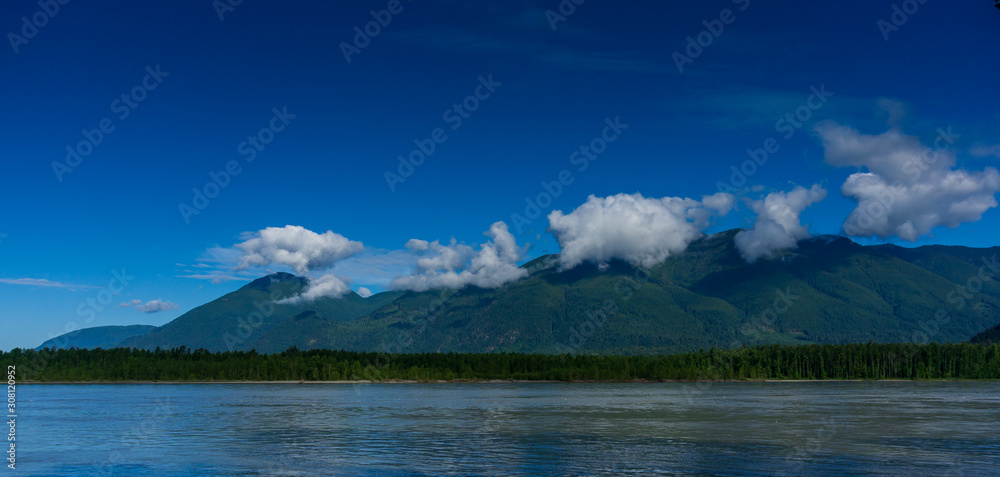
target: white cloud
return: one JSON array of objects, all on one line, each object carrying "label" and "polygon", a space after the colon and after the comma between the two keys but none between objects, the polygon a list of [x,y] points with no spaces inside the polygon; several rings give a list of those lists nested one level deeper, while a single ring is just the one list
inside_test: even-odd
[{"label": "white cloud", "polygon": [[523,258],[524,250],[517,246],[516,241],[504,222],[495,222],[485,234],[492,240],[480,246],[477,252],[473,247],[453,241],[447,245],[442,245],[438,241],[430,242],[414,239],[406,243],[407,249],[420,256],[416,263],[416,269],[413,275],[398,277],[389,284],[391,288],[421,291],[437,288],[450,288],[457,289],[469,285],[485,288],[494,288],[527,276],[527,271],[518,267],[517,262]]},{"label": "white cloud", "polygon": [[363,243],[349,240],[345,237],[331,231],[319,234],[299,226],[287,225],[283,227],[268,227],[256,233],[249,239],[234,246],[244,252],[236,269],[245,269],[251,266],[267,266],[271,264],[279,264],[289,266],[299,275],[307,275],[311,271],[332,267],[338,262],[363,250]]},{"label": "white cloud", "polygon": [[735,244],[744,259],[750,264],[763,256],[771,256],[775,251],[796,247],[798,241],[809,237],[808,229],[800,223],[800,214],[807,207],[825,198],[827,191],[817,184],[810,189],[797,187],[790,192],[772,192],[763,199],[749,202],[757,217],[752,229],[739,232],[735,238]]},{"label": "white cloud", "polygon": [[350,292],[349,280],[332,274],[326,274],[317,278],[309,280],[308,288],[302,293],[296,296],[277,301],[278,304],[298,304],[306,302],[310,302],[323,297],[338,298]]},{"label": "white cloud", "polygon": [[152,300],[145,303],[138,299],[135,299],[128,302],[123,302],[118,306],[122,308],[133,308],[142,313],[155,313],[161,311],[175,310],[179,307],[174,303],[160,299]]},{"label": "white cloud", "polygon": [[984,212],[997,206],[994,194],[1000,190],[1000,174],[994,167],[974,172],[956,168],[956,156],[948,149],[958,136],[941,128],[932,148],[924,146],[917,137],[906,135],[896,128],[877,135],[866,135],[847,127],[828,122],[815,128],[823,141],[827,163],[841,167],[860,167],[868,170],[851,174],[842,186],[842,193],[859,204],[844,223],[844,232],[853,236],[877,236],[881,238],[896,236],[909,241],[915,241],[939,226],[956,227],[961,224],[980,220]]},{"label": "white cloud", "polygon": [[428,252],[430,253],[417,259],[416,268],[419,273],[440,270],[453,270],[463,268],[476,254],[475,250],[470,246],[463,244],[458,244],[453,237],[449,245],[441,245],[438,241],[428,242],[416,239],[412,239],[405,244],[409,251],[419,253]]},{"label": "white cloud", "polygon": [[565,270],[587,261],[603,266],[613,259],[622,259],[636,266],[652,266],[665,260],[668,256],[681,252],[709,226],[713,215],[725,215],[732,209],[734,199],[731,194],[721,193],[703,197],[702,201],[686,198],[669,197],[660,199],[646,198],[638,194],[622,194],[601,198],[590,195],[587,201],[569,214],[556,210],[549,214],[550,230],[555,236],[561,248],[561,268]]},{"label": "white cloud", "polygon": [[367,298],[373,295],[373,293],[368,288],[364,287],[359,287],[356,292],[357,294],[363,298]]}]

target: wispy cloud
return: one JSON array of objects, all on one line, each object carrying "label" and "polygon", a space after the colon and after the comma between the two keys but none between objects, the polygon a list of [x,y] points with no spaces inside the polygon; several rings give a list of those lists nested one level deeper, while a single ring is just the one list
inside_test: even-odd
[{"label": "wispy cloud", "polygon": [[970,148],[969,153],[973,156],[979,158],[992,156],[995,157],[1000,158],[1000,145],[981,145]]},{"label": "wispy cloud", "polygon": [[73,291],[98,288],[90,285],[68,284],[56,281],[51,281],[46,279],[26,278],[1,278],[0,283],[4,284],[30,286],[49,288],[56,288],[65,289]]},{"label": "wispy cloud", "polygon": [[233,281],[250,281],[260,276],[258,275],[250,276],[248,273],[247,276],[238,276],[219,271],[214,271],[201,274],[193,273],[182,275],[177,275],[177,277],[211,281],[212,283],[217,284]]},{"label": "wispy cloud", "polygon": [[210,265],[209,265],[205,263],[185,264],[181,263],[176,263],[175,265],[179,267],[186,268],[210,268]]},{"label": "wispy cloud", "polygon": [[198,258],[194,264],[187,264],[177,263],[176,265],[181,268],[177,277],[210,281],[214,284],[218,284],[233,281],[249,281],[274,272],[266,267],[250,267],[240,270],[234,270],[240,263],[242,252],[234,247],[226,248],[217,245],[208,249]]},{"label": "wispy cloud", "polygon": [[667,73],[674,69],[673,64],[645,51],[633,49],[609,48],[606,42],[601,44],[573,45],[554,43],[544,36],[527,34],[522,36],[520,40],[512,40],[509,32],[495,33],[450,28],[446,29],[421,29],[402,31],[386,35],[397,41],[447,51],[485,52],[494,55],[507,55],[520,60],[528,59],[538,67],[578,70],[624,72]]},{"label": "wispy cloud", "polygon": [[[813,93],[808,86],[799,90],[760,88],[722,88],[708,92],[693,92],[662,103],[662,107],[687,125],[692,123],[727,130],[755,130],[776,132],[780,121],[793,126],[800,123],[813,124],[825,118],[849,118],[854,122],[864,118],[870,118],[875,107],[871,99],[852,97],[844,95],[830,85],[825,85],[828,89],[837,94],[819,109],[810,109],[808,118],[796,117],[796,111],[803,106]],[[881,124],[873,120],[873,125]]]},{"label": "wispy cloud", "polygon": [[335,274],[349,276],[356,282],[367,285],[373,285],[386,288],[394,278],[408,274],[415,268],[418,257],[407,250],[398,250],[376,249],[372,248],[364,251],[337,264],[332,270]]}]

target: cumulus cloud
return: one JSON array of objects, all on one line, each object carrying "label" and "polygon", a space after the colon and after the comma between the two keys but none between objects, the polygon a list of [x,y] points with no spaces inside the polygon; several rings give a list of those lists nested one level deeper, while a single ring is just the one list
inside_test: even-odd
[{"label": "cumulus cloud", "polygon": [[424,291],[436,288],[450,288],[457,289],[469,285],[485,288],[495,288],[527,276],[528,272],[518,267],[516,263],[524,257],[524,250],[517,245],[515,239],[504,222],[496,222],[484,234],[492,240],[481,245],[478,251],[472,246],[458,243],[453,239],[446,246],[437,241],[429,242],[412,238],[405,246],[410,252],[419,255],[414,273],[409,276],[398,277],[390,283],[390,288],[418,291]]},{"label": "cumulus cloud", "polygon": [[570,269],[584,262],[606,265],[612,259],[623,259],[636,266],[652,266],[665,260],[668,256],[681,252],[709,226],[712,217],[725,215],[732,209],[734,198],[730,193],[720,193],[703,197],[701,201],[688,198],[669,197],[665,198],[646,198],[638,194],[619,194],[603,198],[590,195],[588,201],[567,215],[558,210],[549,213],[550,230],[559,242],[561,269]]},{"label": "cumulus cloud", "polygon": [[895,127],[879,135],[866,135],[848,127],[826,121],[816,127],[825,149],[826,162],[837,167],[856,167],[865,169],[849,176],[842,187],[842,194],[858,203],[844,224],[844,233],[854,236],[898,237],[913,242],[939,226],[956,227],[962,223],[979,221],[984,212],[997,206],[994,194],[1000,190],[1000,173],[992,166],[979,172],[956,168],[956,156],[948,149],[959,136],[942,128],[930,147],[923,145],[918,137],[906,135]]},{"label": "cumulus cloud", "polygon": [[350,292],[349,280],[332,274],[326,274],[315,278],[310,278],[308,286],[304,292],[298,295],[277,301],[278,304],[298,304],[315,301],[316,299],[325,297],[338,298]]},{"label": "cumulus cloud", "polygon": [[118,307],[123,308],[133,308],[142,313],[154,313],[162,311],[174,310],[178,309],[178,305],[174,303],[160,299],[153,300],[143,303],[142,300],[136,299],[130,301],[121,303]]},{"label": "cumulus cloud", "polygon": [[359,287],[356,292],[357,294],[363,298],[367,298],[373,295],[373,294],[370,289],[369,289],[365,287]]},{"label": "cumulus cloud", "polygon": [[790,192],[774,192],[769,194],[762,200],[749,201],[750,206],[757,215],[754,225],[750,230],[742,231],[735,236],[735,245],[744,259],[751,264],[762,256],[772,256],[776,251],[796,247],[798,241],[809,237],[808,228],[800,224],[800,214],[804,209],[826,197],[827,191],[817,184],[808,189],[798,186]]},{"label": "cumulus cloud", "polygon": [[287,225],[283,227],[268,227],[256,233],[250,239],[235,245],[243,252],[236,270],[245,269],[251,266],[267,266],[271,264],[281,264],[291,267],[298,275],[308,275],[310,271],[331,267],[338,262],[363,250],[363,243],[352,241],[341,235],[330,231],[320,234],[299,226]]}]

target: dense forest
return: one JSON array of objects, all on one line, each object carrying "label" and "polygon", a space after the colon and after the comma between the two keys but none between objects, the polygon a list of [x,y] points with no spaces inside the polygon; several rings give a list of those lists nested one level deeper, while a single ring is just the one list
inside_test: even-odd
[{"label": "dense forest", "polygon": [[956,344],[868,344],[785,346],[773,345],[660,356],[606,356],[517,354],[505,353],[483,354],[432,353],[414,354],[394,354],[323,350],[302,351],[293,348],[281,353],[267,355],[254,352],[212,352],[182,348],[170,350],[108,349],[16,350],[0,353],[0,364],[16,366],[17,381],[238,381],[251,380],[274,381],[376,380],[602,380],[617,381],[636,380],[877,379],[1000,379],[1000,345]]}]

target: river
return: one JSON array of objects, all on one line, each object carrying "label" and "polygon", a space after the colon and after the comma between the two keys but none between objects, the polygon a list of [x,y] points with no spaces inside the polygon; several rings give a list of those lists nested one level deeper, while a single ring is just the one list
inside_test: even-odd
[{"label": "river", "polygon": [[18,385],[17,475],[130,475],[151,476],[360,475],[364,476],[477,475],[1000,475],[1000,382],[938,382],[604,383],[290,384]]}]

